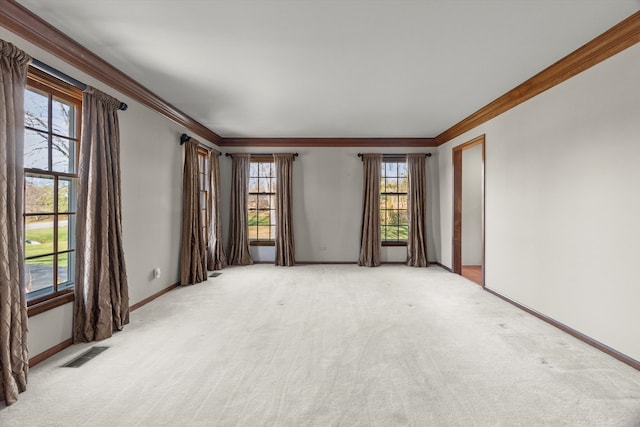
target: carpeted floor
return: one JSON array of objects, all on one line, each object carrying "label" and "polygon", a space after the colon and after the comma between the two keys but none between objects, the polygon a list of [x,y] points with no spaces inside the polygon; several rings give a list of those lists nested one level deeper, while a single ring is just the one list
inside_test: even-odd
[{"label": "carpeted floor", "polygon": [[0,426],[401,426],[640,426],[640,373],[491,295],[469,281],[436,267],[422,269],[393,265],[365,269],[350,265],[279,267],[258,265],[224,269],[223,274],[205,283],[172,291],[133,313],[131,325],[110,339],[97,344],[111,347],[78,369],[59,367],[92,345],[73,346],[35,367],[30,373],[29,388],[15,405],[0,410]]}]

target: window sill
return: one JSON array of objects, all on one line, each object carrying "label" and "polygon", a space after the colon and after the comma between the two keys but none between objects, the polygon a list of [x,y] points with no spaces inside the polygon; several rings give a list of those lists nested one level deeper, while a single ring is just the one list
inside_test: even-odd
[{"label": "window sill", "polygon": [[382,246],[407,246],[407,242],[405,241],[382,241]]},{"label": "window sill", "polygon": [[74,301],[74,292],[71,290],[64,293],[34,304],[27,307],[28,317],[32,317],[42,313],[49,310],[53,309],[66,304],[70,302]]},{"label": "window sill", "polygon": [[258,240],[254,241],[250,241],[250,246],[275,246],[275,241],[273,240]]}]

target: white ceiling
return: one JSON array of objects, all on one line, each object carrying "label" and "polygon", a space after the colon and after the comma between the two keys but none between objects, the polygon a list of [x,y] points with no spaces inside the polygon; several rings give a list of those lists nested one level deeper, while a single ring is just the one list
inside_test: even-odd
[{"label": "white ceiling", "polygon": [[639,10],[640,0],[269,0],[18,0],[24,6],[201,123],[223,137],[433,137]]}]

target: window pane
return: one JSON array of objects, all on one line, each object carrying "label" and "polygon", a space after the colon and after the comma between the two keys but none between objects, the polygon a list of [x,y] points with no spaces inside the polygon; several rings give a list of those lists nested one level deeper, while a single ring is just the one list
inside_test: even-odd
[{"label": "window pane", "polygon": [[[381,193],[385,193],[386,191],[385,181],[384,174],[383,174],[380,180],[380,191]],[[384,167],[382,168],[384,169]],[[382,171],[384,172],[384,170]]]},{"label": "window pane", "polygon": [[266,193],[270,192],[269,179],[267,178],[260,178],[258,184],[258,191],[262,193]]},{"label": "window pane", "polygon": [[53,286],[53,255],[42,257],[26,260],[26,264],[25,268],[26,274],[26,288],[27,292],[33,292]]},{"label": "window pane", "polygon": [[409,223],[408,220],[408,214],[407,210],[399,210],[398,212],[398,216],[399,220],[398,223],[403,225],[407,225]]},{"label": "window pane", "polygon": [[58,254],[58,267],[57,284],[61,284],[70,281],[72,278],[71,270],[71,266],[69,262],[69,253]]},{"label": "window pane", "polygon": [[270,211],[268,210],[261,210],[259,211],[258,212],[258,217],[257,222],[258,220],[258,225],[263,226],[268,226],[270,223]]},{"label": "window pane", "polygon": [[382,162],[385,167],[385,175],[388,177],[396,177],[397,175],[397,163],[395,162]]},{"label": "window pane", "polygon": [[404,176],[399,178],[399,192],[406,193],[408,189],[408,177]]},{"label": "window pane", "polygon": [[407,209],[407,195],[405,194],[403,195],[399,195],[398,198],[398,207],[401,209]]},{"label": "window pane", "polygon": [[270,238],[270,226],[264,226],[260,225],[259,227],[258,225],[258,239],[263,240],[269,240]]},{"label": "window pane", "polygon": [[248,224],[251,228],[251,226],[256,226],[258,223],[258,218],[257,211],[252,209],[248,211]]},{"label": "window pane", "polygon": [[46,134],[30,130],[25,130],[24,161],[24,167],[26,168],[48,170],[48,139]]},{"label": "window pane", "polygon": [[73,138],[76,137],[75,132],[75,117],[76,111],[74,106],[64,101],[56,99],[52,99],[52,131],[56,134]]},{"label": "window pane", "polygon": [[403,225],[398,228],[398,238],[401,240],[407,240],[408,236],[408,225]]},{"label": "window pane", "polygon": [[276,226],[274,225],[271,226],[271,231],[270,238],[271,240],[275,240],[276,232]]},{"label": "window pane", "polygon": [[46,132],[49,128],[48,123],[48,96],[42,94],[31,89],[27,89],[25,92],[25,100],[24,104],[25,108],[25,124],[26,126],[42,130]]},{"label": "window pane", "polygon": [[407,165],[405,162],[397,163],[397,169],[398,177],[406,177],[407,175]]},{"label": "window pane", "polygon": [[258,196],[258,208],[261,209],[269,209],[270,207],[270,196],[266,195],[262,195]]},{"label": "window pane", "polygon": [[257,238],[258,234],[257,233],[257,227],[255,226],[250,226],[248,230],[248,238],[252,240],[258,239]]},{"label": "window pane", "polygon": [[258,177],[258,167],[259,163],[255,162],[251,162],[250,165],[250,177]]},{"label": "window pane", "polygon": [[381,225],[381,238],[382,240],[386,240],[387,238],[387,226],[383,225],[382,227]]},{"label": "window pane", "polygon": [[276,191],[276,178],[274,175],[270,180],[270,192],[275,193]]},{"label": "window pane", "polygon": [[25,226],[25,257],[30,257],[45,254],[55,253],[53,236],[54,230],[53,224],[54,218],[53,216],[44,216],[28,217]]},{"label": "window pane", "polygon": [[28,175],[25,178],[25,213],[54,213],[54,193],[53,188],[55,179]]},{"label": "window pane", "polygon": [[398,224],[398,211],[396,210],[387,210],[386,212],[385,210],[386,216],[386,224],[389,225],[394,225]]},{"label": "window pane", "polygon": [[257,209],[257,195],[249,195],[248,198],[248,208],[251,209]]},{"label": "window pane", "polygon": [[258,192],[258,179],[256,178],[250,178],[249,181],[249,192]]},{"label": "window pane", "polygon": [[259,163],[259,171],[260,177],[270,177],[271,175],[271,168],[270,170],[271,163],[261,162],[263,163]]},{"label": "window pane", "polygon": [[75,152],[76,142],[74,141],[58,137],[53,137],[52,142],[52,170],[57,172],[70,173],[76,173],[75,158]]},{"label": "window pane", "polygon": [[58,216],[58,251],[64,251],[70,249],[75,249],[75,215],[62,215]]},{"label": "window pane", "polygon": [[[65,271],[66,275],[66,281],[62,282],[59,281],[57,289],[58,291],[67,289],[71,289],[74,287],[75,275],[75,252],[70,252],[65,254],[66,260],[66,267],[63,267]],[[60,271],[61,266],[59,258],[59,263],[58,267]],[[59,280],[61,273],[59,273]]]},{"label": "window pane", "polygon": [[397,192],[397,178],[391,178],[387,177],[386,180],[386,186],[385,184],[386,189],[385,192],[389,193],[393,193]]},{"label": "window pane", "polygon": [[60,177],[58,180],[58,212],[75,212],[76,208],[75,185],[76,179]]},{"label": "window pane", "polygon": [[200,214],[201,224],[202,226],[206,226],[207,220],[206,210],[201,210],[201,216]]}]

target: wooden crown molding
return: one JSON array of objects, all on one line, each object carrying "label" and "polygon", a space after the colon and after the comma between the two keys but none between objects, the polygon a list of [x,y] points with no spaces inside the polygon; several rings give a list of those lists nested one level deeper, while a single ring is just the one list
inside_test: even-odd
[{"label": "wooden crown molding", "polygon": [[438,146],[443,144],[464,133],[526,101],[622,51],[640,41],[640,11],[632,15],[607,31],[529,79],[440,134],[435,139]]},{"label": "wooden crown molding", "polygon": [[147,106],[209,141],[221,146],[236,147],[398,147],[437,147],[551,88],[622,51],[640,41],[640,12],[635,13],[599,36],[474,113],[433,138],[223,138],[164,100],[72,39],[61,32],[13,0],[0,0],[0,25],[56,56],[73,66]]},{"label": "wooden crown molding", "polygon": [[213,143],[219,143],[221,137],[183,112],[167,102],[133,79],[46,22],[13,0],[0,0],[0,25],[28,41],[52,54],[85,73],[99,80],[120,92],[159,112],[159,113]]},{"label": "wooden crown molding", "polygon": [[219,143],[220,146],[231,147],[437,147],[434,138],[223,138]]}]

